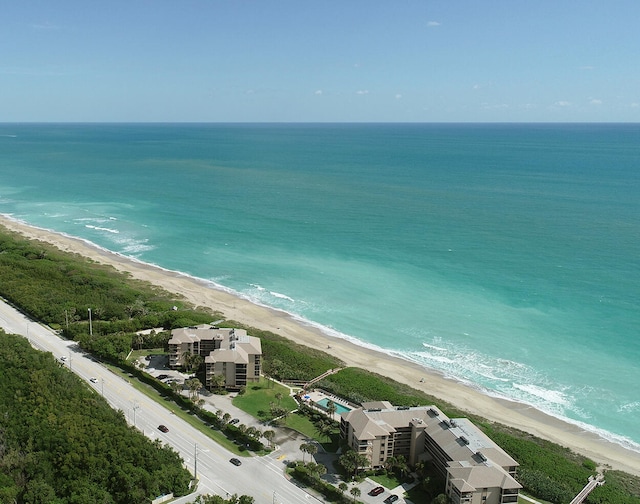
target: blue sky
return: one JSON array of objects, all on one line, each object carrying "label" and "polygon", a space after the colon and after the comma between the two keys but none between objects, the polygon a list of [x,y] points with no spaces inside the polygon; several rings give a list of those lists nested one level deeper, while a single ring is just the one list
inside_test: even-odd
[{"label": "blue sky", "polygon": [[498,121],[537,122],[640,122],[640,0],[539,0],[339,0],[112,0],[101,2],[82,0],[4,1],[0,21],[0,122],[29,121],[72,121],[317,122],[493,122]]}]

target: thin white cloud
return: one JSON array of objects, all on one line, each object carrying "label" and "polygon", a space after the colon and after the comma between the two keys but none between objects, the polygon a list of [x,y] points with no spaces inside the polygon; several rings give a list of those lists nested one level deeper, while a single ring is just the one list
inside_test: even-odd
[{"label": "thin white cloud", "polygon": [[30,24],[30,27],[35,30],[59,30],[61,27],[48,21],[43,22],[39,23],[34,23]]},{"label": "thin white cloud", "polygon": [[566,107],[571,106],[571,102],[563,100],[559,100],[561,101],[557,101],[553,104],[556,106],[562,107]]},{"label": "thin white cloud", "polygon": [[590,71],[595,69],[595,67],[587,65],[588,66],[581,66],[580,69],[583,70]]},{"label": "thin white cloud", "polygon": [[595,105],[601,105],[603,103],[602,100],[593,98],[589,102],[590,104]]},{"label": "thin white cloud", "polygon": [[631,108],[640,108],[640,103],[636,102],[634,102],[630,104]]},{"label": "thin white cloud", "polygon": [[323,93],[324,92],[320,89],[316,90],[314,94],[317,95],[322,95]]},{"label": "thin white cloud", "polygon": [[428,21],[427,24],[428,27],[434,27],[441,26],[441,23],[437,21],[435,21],[431,20],[433,21]]},{"label": "thin white cloud", "polygon": [[360,90],[356,91],[356,94],[359,95],[365,95],[369,94],[369,91],[367,90]]},{"label": "thin white cloud", "polygon": [[402,94],[399,94],[399,93],[395,95],[395,99],[399,100],[400,99],[402,98]]}]

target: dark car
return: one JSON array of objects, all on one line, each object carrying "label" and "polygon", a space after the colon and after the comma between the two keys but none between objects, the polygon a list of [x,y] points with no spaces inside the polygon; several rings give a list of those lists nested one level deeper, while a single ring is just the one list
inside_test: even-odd
[{"label": "dark car", "polygon": [[380,495],[380,494],[384,492],[384,488],[381,486],[377,486],[379,487],[376,487],[369,492],[369,495],[374,496]]},{"label": "dark car", "polygon": [[166,433],[169,431],[168,427],[167,427],[164,425],[159,425],[158,428],[161,432]]},{"label": "dark car", "polygon": [[157,379],[161,380],[165,379],[169,377],[169,375],[165,374],[161,374],[157,376]]},{"label": "dark car", "polygon": [[241,465],[241,461],[239,459],[235,458],[231,458],[230,461],[233,465],[238,466],[240,466]]},{"label": "dark car", "polygon": [[384,503],[387,504],[391,504],[396,501],[397,501],[399,497],[397,495],[393,494],[392,494],[384,500]]},{"label": "dark car", "polygon": [[230,422],[232,424],[236,424],[240,422],[241,421],[237,418],[233,418]]}]

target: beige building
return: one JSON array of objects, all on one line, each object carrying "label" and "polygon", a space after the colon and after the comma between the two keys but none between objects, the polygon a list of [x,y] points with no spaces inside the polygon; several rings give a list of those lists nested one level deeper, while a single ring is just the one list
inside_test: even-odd
[{"label": "beige building", "polygon": [[246,331],[241,329],[221,328],[207,324],[197,326],[181,328],[173,330],[169,342],[169,364],[171,368],[177,368],[185,365],[185,358],[188,354],[199,355],[204,358],[205,368],[205,386],[210,389],[214,384],[214,375],[225,376],[225,387],[235,389],[245,386],[249,383],[259,381],[261,370],[261,357],[262,353],[260,339],[247,335]]},{"label": "beige building", "polygon": [[518,463],[467,419],[450,419],[434,406],[422,407],[394,407],[387,401],[363,403],[363,407],[341,414],[341,435],[352,448],[367,457],[371,468],[382,468],[388,457],[402,455],[411,466],[420,461],[431,461],[446,479],[446,492],[454,504],[499,504],[516,503],[521,486],[515,479]]}]

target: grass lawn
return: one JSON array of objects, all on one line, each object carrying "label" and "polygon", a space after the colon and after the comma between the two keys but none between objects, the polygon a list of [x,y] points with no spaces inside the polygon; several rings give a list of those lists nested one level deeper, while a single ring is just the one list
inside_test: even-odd
[{"label": "grass lawn", "polygon": [[166,354],[163,348],[157,348],[153,349],[148,349],[132,350],[131,354],[127,360],[131,362],[135,361],[141,357],[149,355],[162,355]]},{"label": "grass lawn", "polygon": [[[237,407],[256,418],[261,420],[266,421],[271,419],[271,403],[279,404],[282,407],[292,411],[297,408],[297,402],[289,395],[290,390],[286,387],[272,381],[262,379],[257,383],[253,383],[247,386],[244,394],[236,396],[233,400],[233,405]],[[277,399],[275,394],[280,394],[281,398]]]},{"label": "grass lawn", "polygon": [[368,477],[377,483],[382,486],[388,489],[392,489],[401,484],[401,483],[398,479],[391,475],[383,474],[379,475],[376,475]]}]

